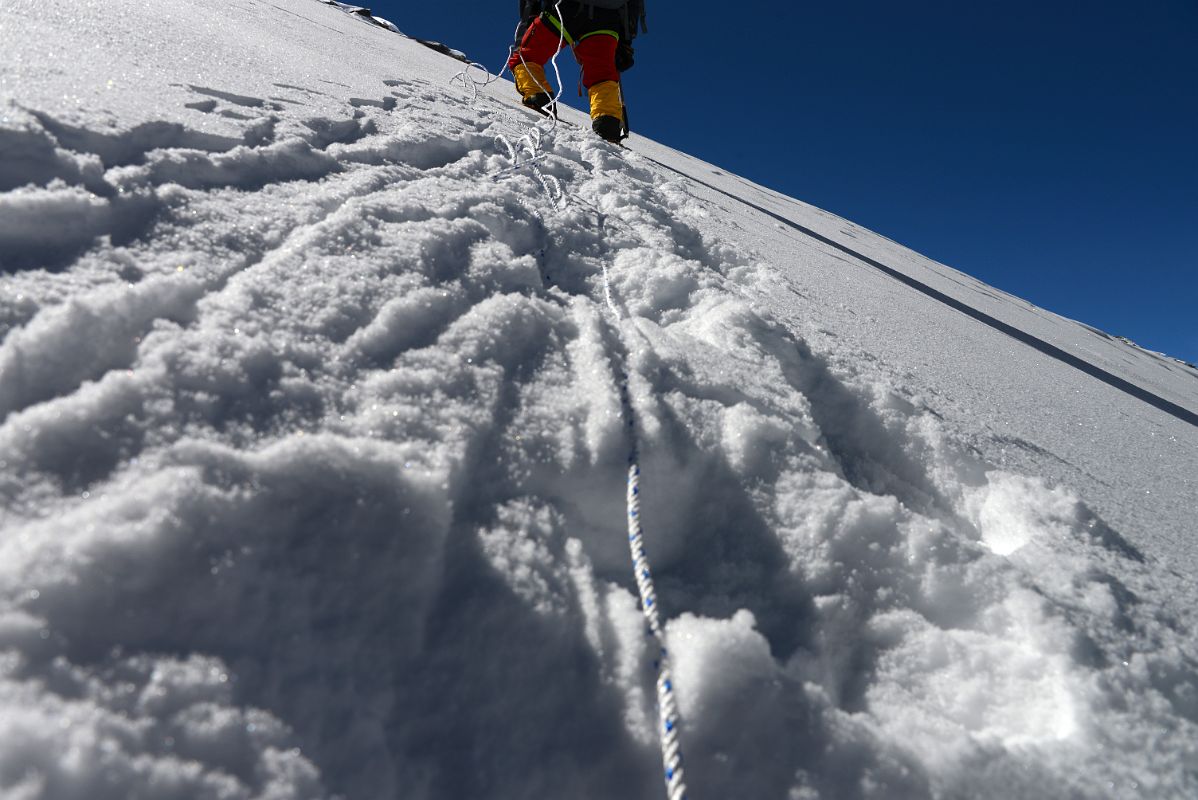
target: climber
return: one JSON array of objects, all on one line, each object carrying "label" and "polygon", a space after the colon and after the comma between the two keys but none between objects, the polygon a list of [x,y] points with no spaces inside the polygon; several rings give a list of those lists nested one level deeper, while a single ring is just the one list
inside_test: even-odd
[{"label": "climber", "polygon": [[644,0],[520,0],[521,23],[517,31],[517,40],[508,63],[525,106],[544,113],[553,100],[553,90],[543,68],[564,43],[571,46],[582,68],[582,84],[588,91],[593,130],[608,141],[618,142],[628,136],[627,117],[621,89],[620,74],[632,66],[633,54],[631,43],[639,30],[645,30]]}]

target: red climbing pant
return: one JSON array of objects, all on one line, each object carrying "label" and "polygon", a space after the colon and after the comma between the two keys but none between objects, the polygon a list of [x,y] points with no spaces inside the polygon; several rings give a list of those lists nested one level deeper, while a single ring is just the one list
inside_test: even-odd
[{"label": "red climbing pant", "polygon": [[555,28],[557,21],[540,16],[529,26],[518,48],[508,63],[509,68],[514,69],[523,62],[542,66],[551,59],[563,44],[573,46],[575,55],[582,67],[582,83],[587,89],[604,81],[620,81],[620,76],[615,64],[615,58],[618,40],[614,32],[602,31],[587,33],[576,39]]}]

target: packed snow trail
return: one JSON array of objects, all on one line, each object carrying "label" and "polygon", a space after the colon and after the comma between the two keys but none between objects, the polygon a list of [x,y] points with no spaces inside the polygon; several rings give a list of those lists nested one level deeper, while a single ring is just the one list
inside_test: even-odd
[{"label": "packed snow trail", "polygon": [[[565,125],[545,139],[532,167],[518,169],[496,136],[521,137],[507,83],[465,100],[447,86],[462,65],[318,3],[117,2],[66,8],[18,3],[0,8],[0,25],[14,48],[0,60],[0,84],[20,89],[0,114],[0,608],[0,793],[17,798],[621,797],[654,800],[662,795],[654,675],[624,530],[629,442],[620,386],[636,410],[646,493],[639,498],[685,734],[687,782],[705,798],[1190,797],[1198,790],[1198,675],[1189,562],[1164,563],[1151,525],[1116,530],[1069,486],[1042,480],[1061,459],[1026,440],[1020,470],[1000,468],[968,392],[949,382],[929,389],[914,369],[933,350],[925,328],[903,342],[879,338],[880,359],[856,343],[877,335],[864,315],[896,298],[829,255],[801,253],[754,213],[722,208],[698,185]],[[1095,444],[1087,469],[1118,499],[1121,467],[1130,459],[1163,484],[1163,464]],[[1193,454],[1193,428],[1145,406],[1159,435],[1153,458]],[[994,333],[918,297],[911,313],[964,342]],[[1129,518],[1176,526],[1174,508],[1114,506]],[[604,269],[622,324],[607,319]],[[205,52],[201,64],[179,59],[184,41]],[[823,300],[839,290],[854,296],[851,309]],[[896,248],[882,262],[892,266],[914,257]],[[1056,363],[1060,386],[1080,386]]]},{"label": "packed snow trail", "polygon": [[[670,660],[660,616],[660,608],[649,562],[641,519],[640,457],[635,408],[632,403],[626,366],[618,365],[618,388],[622,412],[630,440],[630,452],[628,457],[627,510],[630,554],[640,607],[655,648],[654,660],[658,721],[657,731],[660,742],[666,791],[669,800],[686,800],[687,793],[680,741],[680,725]],[[540,151],[544,132],[553,133],[559,122],[555,109],[552,115],[541,113],[551,119],[546,128],[530,125],[520,140],[528,159],[521,161],[521,151],[502,133],[495,140],[504,147],[513,164],[492,177],[505,177],[517,169],[531,166],[545,197],[558,212],[565,195],[560,183],[546,178],[534,162],[546,155]],[[471,108],[479,98],[479,91],[494,82],[493,77],[477,64],[468,64],[467,68],[452,80],[466,90]],[[614,324],[621,325],[623,318],[612,291],[610,273],[606,263],[601,263],[603,296]],[[552,62],[560,96],[561,86],[555,53]],[[470,73],[474,67],[482,71],[485,80],[475,81]],[[597,222],[602,230],[605,215],[596,210]]]}]

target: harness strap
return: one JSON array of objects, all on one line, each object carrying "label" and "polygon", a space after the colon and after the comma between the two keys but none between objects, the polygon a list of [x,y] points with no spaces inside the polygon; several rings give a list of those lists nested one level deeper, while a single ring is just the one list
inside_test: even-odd
[{"label": "harness strap", "polygon": [[574,46],[576,43],[564,26],[563,23],[550,13],[546,12],[541,15],[563,38],[569,45]]},{"label": "harness strap", "polygon": [[591,37],[598,35],[608,35],[620,40],[621,36],[618,31],[610,29],[603,29],[590,32],[575,40],[565,28],[562,22],[553,15],[547,12],[542,14],[542,18],[549,24],[562,36],[566,43],[573,47]]},{"label": "harness strap", "polygon": [[593,36],[600,35],[608,35],[620,40],[620,34],[614,30],[605,29],[591,32],[579,38],[578,41],[580,43]]}]

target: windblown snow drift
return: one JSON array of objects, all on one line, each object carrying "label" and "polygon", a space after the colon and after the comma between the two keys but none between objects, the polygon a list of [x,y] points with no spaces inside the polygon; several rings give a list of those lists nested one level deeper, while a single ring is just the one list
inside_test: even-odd
[{"label": "windblown snow drift", "polygon": [[652,661],[629,562],[623,490],[630,435],[618,388],[626,373],[643,461],[643,519],[676,678],[691,798],[1181,798],[1198,796],[1198,655],[1193,551],[1198,373],[1027,305],[839,219],[636,137],[625,152],[566,125],[551,130],[517,109],[510,85],[453,81],[462,64],[314,1],[116,0],[51,5],[13,0],[0,7],[0,716],[0,795],[7,799],[202,798],[661,798]]}]

